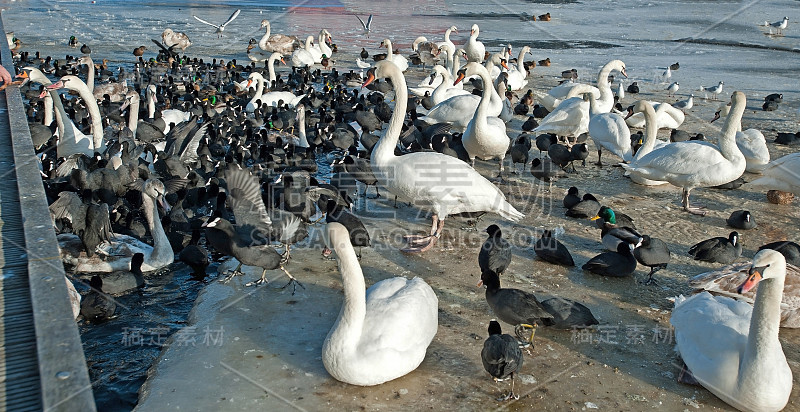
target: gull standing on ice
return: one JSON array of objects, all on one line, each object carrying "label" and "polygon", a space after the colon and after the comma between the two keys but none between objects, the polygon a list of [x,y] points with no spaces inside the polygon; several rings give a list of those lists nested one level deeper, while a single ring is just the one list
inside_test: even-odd
[{"label": "gull standing on ice", "polygon": [[777,22],[771,23],[765,21],[764,24],[765,27],[773,27],[777,29],[777,34],[780,35],[782,34],[782,30],[786,28],[788,25],[788,21],[789,21],[788,17],[784,17],[783,20]]},{"label": "gull standing on ice", "polygon": [[679,87],[679,83],[678,82],[674,82],[668,86],[666,90],[668,91],[668,96],[674,96],[677,91],[678,91]]},{"label": "gull standing on ice", "polygon": [[704,91],[711,93],[713,96],[713,100],[717,100],[717,96],[722,92],[724,82],[720,81],[717,86],[701,86],[699,90]]},{"label": "gull standing on ice", "polygon": [[357,15],[354,14],[357,18],[361,24],[364,31],[368,38],[371,31],[371,25],[373,17],[373,16],[374,15],[370,14],[366,23]]},{"label": "gull standing on ice", "polygon": [[202,23],[215,27],[217,30],[214,32],[218,34],[218,37],[221,37],[224,30],[227,25],[237,18],[241,11],[241,9],[237,9],[229,18],[227,21],[220,25],[217,25],[206,21],[200,18],[195,15],[193,15],[194,18]]},{"label": "gull standing on ice", "polygon": [[691,109],[693,106],[693,94],[691,94],[687,99],[680,101],[677,102],[672,105],[673,107],[683,111]]}]

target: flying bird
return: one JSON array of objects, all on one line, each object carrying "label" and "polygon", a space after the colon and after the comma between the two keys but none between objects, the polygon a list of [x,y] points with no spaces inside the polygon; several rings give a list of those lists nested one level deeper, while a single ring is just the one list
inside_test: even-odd
[{"label": "flying bird", "polygon": [[193,15],[194,18],[202,23],[215,27],[217,29],[215,33],[217,33],[219,38],[227,25],[237,18],[241,11],[241,9],[237,9],[229,18],[227,21],[220,25],[217,25],[206,21],[200,18],[195,15]]},{"label": "flying bird", "polygon": [[366,23],[357,15],[354,14],[358,19],[362,26],[364,31],[368,38],[371,31],[371,27],[373,16],[372,14],[370,15],[369,16]]}]

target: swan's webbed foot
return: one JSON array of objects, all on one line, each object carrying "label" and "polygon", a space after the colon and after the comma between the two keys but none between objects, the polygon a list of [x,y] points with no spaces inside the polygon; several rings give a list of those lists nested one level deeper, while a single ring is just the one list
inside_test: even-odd
[{"label": "swan's webbed foot", "polygon": [[495,399],[499,402],[503,402],[506,401],[510,399],[518,400],[519,399],[519,395],[515,395],[513,392],[509,392],[509,393],[500,397],[499,397]]},{"label": "swan's webbed foot", "polygon": [[400,250],[403,252],[406,253],[421,253],[431,249],[435,245],[438,238],[436,235],[421,236],[417,235],[413,235],[405,237],[408,242],[409,246]]},{"label": "swan's webbed foot", "polygon": [[700,206],[691,207],[688,206],[684,207],[684,210],[694,215],[703,216],[707,215],[707,211],[703,210],[705,208]]}]

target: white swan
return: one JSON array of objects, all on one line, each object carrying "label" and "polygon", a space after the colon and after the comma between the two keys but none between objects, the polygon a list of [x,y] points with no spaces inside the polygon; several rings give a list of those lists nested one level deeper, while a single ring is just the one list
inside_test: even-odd
[{"label": "white swan", "polygon": [[291,107],[295,107],[305,95],[305,94],[297,96],[290,92],[278,91],[263,93],[265,86],[265,80],[261,74],[257,72],[251,72],[248,78],[248,82],[256,81],[257,83],[255,94],[247,104],[245,108],[247,112],[251,113],[255,111],[257,101],[260,101],[262,105],[276,107],[280,100]]},{"label": "white swan", "polygon": [[86,55],[78,58],[78,63],[87,66],[87,79],[86,84],[95,99],[99,101],[103,100],[105,94],[108,94],[111,102],[119,102],[123,100],[128,90],[127,85],[123,82],[109,82],[97,85],[95,85],[95,66],[93,61],[90,56]]},{"label": "white swan", "polygon": [[260,49],[270,52],[278,52],[284,55],[290,55],[293,51],[301,46],[299,39],[295,36],[289,36],[281,34],[277,34],[271,35],[271,23],[265,18],[261,23],[261,28],[267,29],[263,37],[259,40],[258,44]]},{"label": "white swan", "polygon": [[411,248],[405,250],[412,252],[422,252],[432,247],[441,234],[444,224],[444,219],[451,214],[482,211],[495,213],[515,222],[525,216],[507,202],[502,192],[490,182],[467,164],[453,157],[435,152],[415,152],[398,157],[394,153],[406,113],[408,96],[405,78],[400,70],[393,64],[381,61],[377,63],[376,68],[370,69],[365,85],[369,84],[377,77],[391,79],[396,95],[394,110],[386,132],[373,149],[370,163],[379,183],[395,195],[433,213],[431,235],[418,239],[411,238]]},{"label": "white swan", "polygon": [[328,45],[326,40],[332,38],[332,36],[326,29],[322,29],[319,34],[318,39],[318,44],[313,44],[310,50],[309,48],[308,50],[314,58],[314,63],[321,63],[323,55],[329,58],[332,57],[332,52]]},{"label": "white swan", "polygon": [[552,133],[558,136],[572,137],[576,138],[582,134],[588,132],[589,116],[589,100],[581,97],[571,97],[579,89],[575,89],[570,92],[567,99],[561,102],[557,108],[551,112],[540,121],[538,127],[533,130],[537,133]]},{"label": "white swan", "polygon": [[389,39],[385,39],[381,42],[380,47],[386,47],[387,51],[387,55],[386,60],[390,61],[396,65],[401,71],[405,71],[409,68],[407,59],[403,55],[393,53],[392,44]]},{"label": "white swan", "polygon": [[438,330],[438,300],[432,288],[421,278],[392,277],[376,283],[365,291],[365,281],[359,262],[349,238],[348,230],[340,223],[329,223],[327,229],[328,243],[336,253],[344,291],[344,300],[338,317],[323,343],[322,360],[325,368],[335,379],[352,385],[373,386],[401,377],[416,369],[424,359],[427,349]]},{"label": "white swan", "polygon": [[441,50],[441,49],[443,45],[447,45],[454,53],[456,49],[456,48],[455,44],[451,41],[450,36],[452,32],[458,32],[457,28],[453,25],[446,30],[444,36],[444,41],[442,42],[437,43],[437,47]]},{"label": "white swan", "polygon": [[670,320],[675,330],[678,351],[692,374],[705,388],[730,405],[742,411],[770,412],[782,410],[788,402],[793,383],[791,370],[787,362],[779,340],[780,306],[786,272],[786,262],[781,254],[773,250],[765,249],[755,255],[747,279],[740,287],[740,292],[745,292],[760,284],[753,306],[727,297],[714,297],[706,291],[688,298],[678,297]]},{"label": "white swan", "polygon": [[771,161],[761,172],[762,176],[748,183],[748,187],[758,188],[772,190],[778,190],[786,192],[791,192],[800,197],[800,153],[793,153]]},{"label": "white swan", "polygon": [[[505,156],[510,144],[510,139],[507,135],[505,122],[497,117],[487,116],[486,112],[490,103],[488,93],[484,93],[477,108],[462,137],[462,143],[468,154],[473,166],[476,157],[484,160],[499,159],[499,169],[502,176]],[[465,67],[465,76],[476,75],[480,76],[485,85],[491,82],[488,71],[478,63],[470,62]]]},{"label": "white swan", "polygon": [[528,82],[526,81],[527,73],[524,67],[524,58],[526,54],[532,54],[529,46],[524,46],[520,49],[516,66],[509,66],[508,73],[508,85],[512,91],[520,90],[526,86]]},{"label": "white swan", "polygon": [[546,95],[539,93],[534,93],[537,98],[549,111],[553,111],[558,105],[562,101],[572,92],[572,96],[578,96],[588,91],[592,92],[597,100],[597,105],[598,111],[603,113],[610,112],[614,104],[613,94],[608,79],[611,72],[615,70],[619,71],[623,76],[627,78],[627,74],[625,64],[619,60],[612,60],[605,64],[598,73],[597,82],[597,87],[581,83],[565,82],[549,90]]},{"label": "white swan", "polygon": [[[656,119],[657,129],[667,128],[668,129],[676,129],[681,126],[685,119],[685,114],[682,110],[678,109],[667,103],[657,102],[649,102],[654,108]],[[632,116],[627,118],[626,122],[630,127],[641,128],[645,127],[644,117],[643,113],[637,113]]]},{"label": "white swan", "polygon": [[[59,246],[61,250],[61,257],[65,264],[73,266],[76,273],[106,273],[121,270],[129,270],[132,256],[136,253],[144,253],[143,272],[155,271],[167,266],[174,261],[174,254],[161,223],[156,202],[160,203],[168,211],[168,206],[164,200],[165,188],[163,183],[155,179],[150,179],[142,183],[142,208],[144,212],[148,227],[153,239],[153,246],[130,236],[111,234],[111,242],[102,243],[98,248],[103,248],[102,252],[91,257],[87,257],[80,238],[73,234],[62,234],[58,235]],[[101,254],[106,256],[101,258]]]},{"label": "white swan", "polygon": [[[480,102],[481,98],[470,93],[453,96],[435,105],[422,120],[430,124],[441,123],[450,123],[452,130],[462,132],[464,131],[472,118]],[[487,110],[487,116],[499,116],[503,108],[503,104],[499,95],[494,87],[485,88],[485,93],[489,94],[490,101]],[[461,83],[465,76],[463,71],[460,71],[455,81],[456,85]]]},{"label": "white swan", "polygon": [[313,36],[308,36],[305,42],[305,47],[297,48],[292,54],[291,60],[293,67],[306,67],[315,64],[315,60],[313,56],[310,51],[313,47]]},{"label": "white swan", "polygon": [[[434,105],[438,104],[454,96],[465,95],[470,95],[471,93],[458,86],[453,86],[453,79],[449,71],[440,65],[436,65],[434,68],[435,73],[438,75],[437,78],[441,77],[442,79],[440,85],[436,88],[431,96]],[[459,86],[463,84],[460,82]]]},{"label": "white swan", "polygon": [[55,119],[57,123],[58,130],[57,155],[60,158],[67,157],[73,154],[82,153],[91,157],[94,153],[94,140],[92,135],[86,135],[82,133],[67,115],[60,98],[57,93],[56,89],[48,88],[53,83],[38,69],[30,66],[23,68],[20,77],[45,86],[45,91],[41,94],[48,93],[51,97],[51,101],[55,110]]},{"label": "white swan", "polygon": [[683,205],[685,210],[695,214],[703,215],[706,213],[692,208],[689,204],[689,195],[692,188],[715,186],[730,182],[741,176],[745,169],[746,162],[735,142],[735,133],[739,126],[746,103],[745,94],[736,91],[732,96],[732,109],[724,125],[717,145],[692,142],[684,142],[672,143],[648,154],[630,164],[622,164],[625,169],[648,179],[666,181],[683,189]]},{"label": "white swan", "polygon": [[[638,100],[629,111],[629,116],[636,112],[643,113],[645,120],[645,134],[643,143],[633,158],[634,163],[657,148],[655,144],[659,144],[658,149],[668,143],[666,143],[657,139],[657,129],[655,119],[656,117],[655,112],[650,102],[643,100]],[[628,175],[634,183],[647,186],[653,186],[667,184],[668,182],[664,181],[647,179],[638,174],[633,174],[626,171],[626,175]]]},{"label": "white swan", "polygon": [[485,51],[485,47],[482,42],[478,41],[477,38],[480,32],[478,24],[473,24],[471,28],[470,34],[470,38],[465,46],[466,56],[469,62],[476,62],[480,63],[484,61]]},{"label": "white swan", "polygon": [[631,133],[622,116],[614,113],[601,113],[597,111],[597,103],[592,93],[585,93],[583,98],[588,98],[590,103],[590,116],[588,126],[588,132],[598,149],[598,165],[602,166],[601,155],[601,147],[613,153],[626,162],[630,162],[633,156],[630,137]]},{"label": "white swan", "polygon": [[64,88],[78,92],[89,112],[91,121],[91,126],[93,141],[93,150],[101,153],[105,151],[106,145],[103,133],[102,118],[96,101],[90,90],[84,82],[78,77],[72,75],[62,76],[59,82],[45,87],[51,90],[55,89]]},{"label": "white swan", "polygon": [[[189,120],[192,117],[190,112],[177,109],[167,109],[160,112],[160,121],[152,123],[160,128],[165,135],[171,130],[171,124],[177,125]],[[148,119],[154,119],[156,111],[156,102],[157,98],[156,91],[156,87],[154,84],[150,84],[146,90],[146,97],[148,108]]]}]

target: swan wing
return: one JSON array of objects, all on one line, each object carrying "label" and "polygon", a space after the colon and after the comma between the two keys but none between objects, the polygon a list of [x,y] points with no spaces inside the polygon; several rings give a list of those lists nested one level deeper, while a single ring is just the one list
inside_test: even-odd
[{"label": "swan wing", "polygon": [[427,347],[435,334],[438,324],[438,300],[431,287],[420,278],[416,277],[410,280],[402,277],[394,277],[377,283],[366,291],[366,312],[361,339],[365,344],[360,347],[372,351],[382,351],[389,349],[398,352],[414,351]]}]

